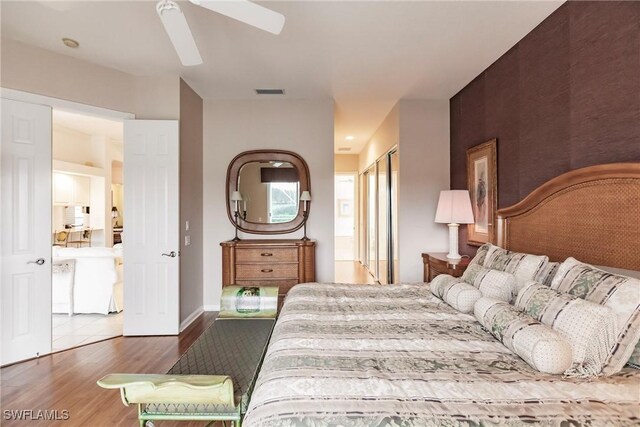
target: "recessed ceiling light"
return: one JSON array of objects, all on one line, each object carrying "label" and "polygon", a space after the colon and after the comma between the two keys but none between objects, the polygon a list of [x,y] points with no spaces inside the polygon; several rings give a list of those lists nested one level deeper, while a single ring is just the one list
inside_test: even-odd
[{"label": "recessed ceiling light", "polygon": [[72,48],[77,48],[79,47],[79,43],[75,40],[68,38],[62,38],[62,42],[63,42],[65,46]]},{"label": "recessed ceiling light", "polygon": [[356,138],[352,135],[347,135],[345,138],[346,140],[351,141],[355,139]]}]

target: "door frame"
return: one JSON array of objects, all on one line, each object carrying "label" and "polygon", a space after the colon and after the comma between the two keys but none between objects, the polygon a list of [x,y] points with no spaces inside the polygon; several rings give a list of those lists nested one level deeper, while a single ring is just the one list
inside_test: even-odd
[{"label": "door frame", "polygon": [[104,118],[122,120],[131,119],[135,119],[135,114],[127,112],[123,112],[76,102],[38,94],[0,87],[0,97],[29,103],[50,106],[52,109],[77,113]]},{"label": "door frame", "polygon": [[[50,107],[52,110],[57,110],[110,119],[120,120],[135,119],[135,114],[127,112],[118,111],[67,100],[18,90],[0,87],[0,97],[11,100]],[[49,304],[49,309],[48,316],[52,315],[51,307]],[[48,238],[52,235],[53,230],[50,230]],[[51,254],[49,254],[49,262],[51,262]],[[50,291],[53,283],[49,283]],[[53,156],[51,156],[51,161],[53,165]],[[31,359],[27,359],[16,363],[22,362]]]},{"label": "door frame", "polygon": [[[345,172],[334,172],[334,187],[335,185],[335,178],[339,176],[348,176],[353,177],[354,181],[353,190],[353,219],[354,223],[353,238],[353,261],[360,261],[360,246],[359,234],[360,220],[359,216],[360,212],[359,199],[359,195],[360,175],[358,171],[347,171]],[[334,192],[334,209],[337,209],[337,199]],[[334,213],[334,223],[335,221],[335,211]],[[335,256],[335,250],[334,252],[334,258]]]}]

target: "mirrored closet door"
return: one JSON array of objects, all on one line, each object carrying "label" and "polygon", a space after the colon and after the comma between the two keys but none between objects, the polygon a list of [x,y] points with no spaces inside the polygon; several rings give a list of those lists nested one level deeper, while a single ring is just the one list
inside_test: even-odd
[{"label": "mirrored closet door", "polygon": [[398,200],[398,183],[399,161],[397,149],[394,148],[381,157],[361,175],[361,225],[360,229],[361,237],[361,261],[380,284],[398,283],[397,224]]}]

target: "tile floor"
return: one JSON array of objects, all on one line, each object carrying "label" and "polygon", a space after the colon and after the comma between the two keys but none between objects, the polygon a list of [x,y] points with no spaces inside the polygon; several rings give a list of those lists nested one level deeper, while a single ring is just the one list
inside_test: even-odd
[{"label": "tile floor", "polygon": [[122,335],[123,312],[106,315],[98,314],[77,314],[70,316],[63,314],[52,314],[52,351],[54,352]]}]

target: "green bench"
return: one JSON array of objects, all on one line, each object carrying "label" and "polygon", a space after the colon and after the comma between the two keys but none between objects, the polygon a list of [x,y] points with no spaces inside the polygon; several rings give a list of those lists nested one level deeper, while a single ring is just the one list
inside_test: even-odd
[{"label": "green bench", "polygon": [[230,421],[233,426],[239,427],[247,406],[276,321],[278,287],[235,287],[225,287],[221,301],[220,317],[199,337],[166,374],[110,374],[99,380],[97,384],[106,389],[120,389],[124,405],[137,404],[140,426],[153,427],[153,420],[175,420]]}]

